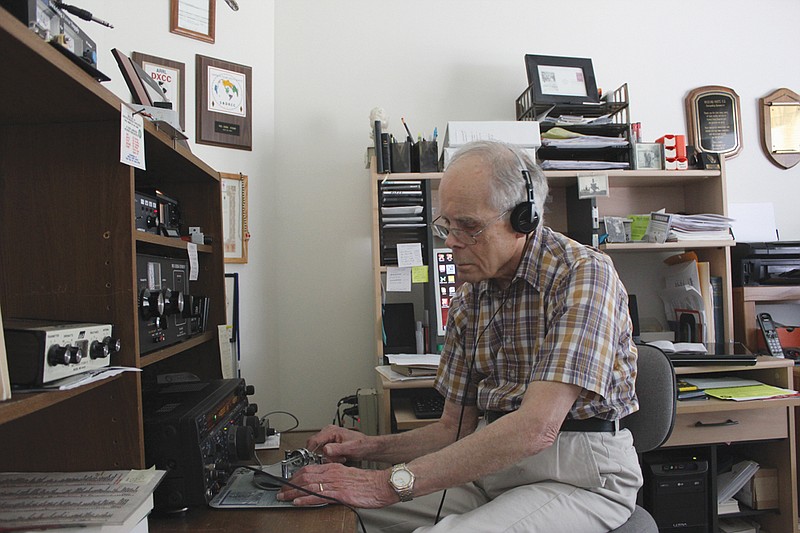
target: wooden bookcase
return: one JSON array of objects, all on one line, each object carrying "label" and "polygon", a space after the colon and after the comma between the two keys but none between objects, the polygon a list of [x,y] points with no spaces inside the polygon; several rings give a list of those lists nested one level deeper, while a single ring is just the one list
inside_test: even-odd
[{"label": "wooden bookcase", "polygon": [[[216,325],[225,323],[220,181],[218,173],[145,120],[146,172],[120,163],[120,106],[122,101],[4,10],[0,8],[0,65],[18,81],[2,84],[0,95],[5,103],[0,110],[0,300],[3,319],[23,318],[112,324],[122,346],[110,364],[143,369],[73,390],[43,393],[14,393],[11,400],[0,404],[0,470],[91,470],[145,467],[142,413],[142,382],[161,372],[185,370],[205,379],[221,377]],[[191,293],[211,298],[207,331],[181,343],[140,356],[138,326],[137,253],[186,258],[188,244],[182,240],[137,232],[134,220],[134,193],[137,187],[155,187],[179,201],[185,225],[201,226],[214,243],[198,246],[198,280],[191,283]]]}]

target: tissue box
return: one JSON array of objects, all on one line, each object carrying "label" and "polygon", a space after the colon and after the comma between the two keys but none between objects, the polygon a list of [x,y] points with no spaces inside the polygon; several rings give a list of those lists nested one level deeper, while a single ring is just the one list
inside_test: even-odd
[{"label": "tissue box", "polygon": [[779,507],[779,494],[777,469],[761,467],[741,490],[734,495],[737,500],[753,509],[759,510],[770,509],[774,509]]}]

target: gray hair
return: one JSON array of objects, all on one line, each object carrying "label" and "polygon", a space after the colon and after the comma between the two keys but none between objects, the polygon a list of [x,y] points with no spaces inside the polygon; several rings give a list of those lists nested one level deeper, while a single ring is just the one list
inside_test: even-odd
[{"label": "gray hair", "polygon": [[520,166],[520,159],[529,172],[532,184],[535,200],[535,210],[543,222],[544,204],[549,191],[547,179],[540,167],[533,162],[526,152],[513,145],[496,141],[475,141],[464,145],[454,154],[449,163],[450,166],[460,159],[469,156],[479,157],[488,167],[493,183],[491,189],[490,204],[499,211],[503,211],[514,208],[518,204],[527,201],[527,190]]}]

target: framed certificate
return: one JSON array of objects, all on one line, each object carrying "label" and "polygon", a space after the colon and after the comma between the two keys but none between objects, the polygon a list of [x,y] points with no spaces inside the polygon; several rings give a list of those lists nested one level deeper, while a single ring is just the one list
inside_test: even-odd
[{"label": "framed certificate", "polygon": [[215,0],[171,0],[170,27],[170,32],[210,43],[215,43]]},{"label": "framed certificate", "polygon": [[252,150],[252,71],[251,67],[200,55],[196,55],[196,143],[248,150]]},{"label": "framed certificate", "polygon": [[220,173],[221,180],[224,263],[247,263],[247,248],[249,237],[247,203],[248,199],[247,176],[241,174],[234,174]]}]

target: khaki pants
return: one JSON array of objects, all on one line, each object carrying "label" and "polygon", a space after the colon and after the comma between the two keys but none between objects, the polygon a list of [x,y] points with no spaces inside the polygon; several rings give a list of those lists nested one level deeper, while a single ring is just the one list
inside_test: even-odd
[{"label": "khaki pants", "polygon": [[433,524],[442,494],[436,493],[381,509],[359,510],[369,533],[382,532],[390,533],[409,532],[422,533],[469,532],[490,533],[494,532],[545,533],[605,533],[621,525],[630,517],[642,479],[638,458],[628,429],[615,432],[561,432],[553,446],[534,456],[524,459],[512,467],[469,484],[447,490],[440,522]]}]

